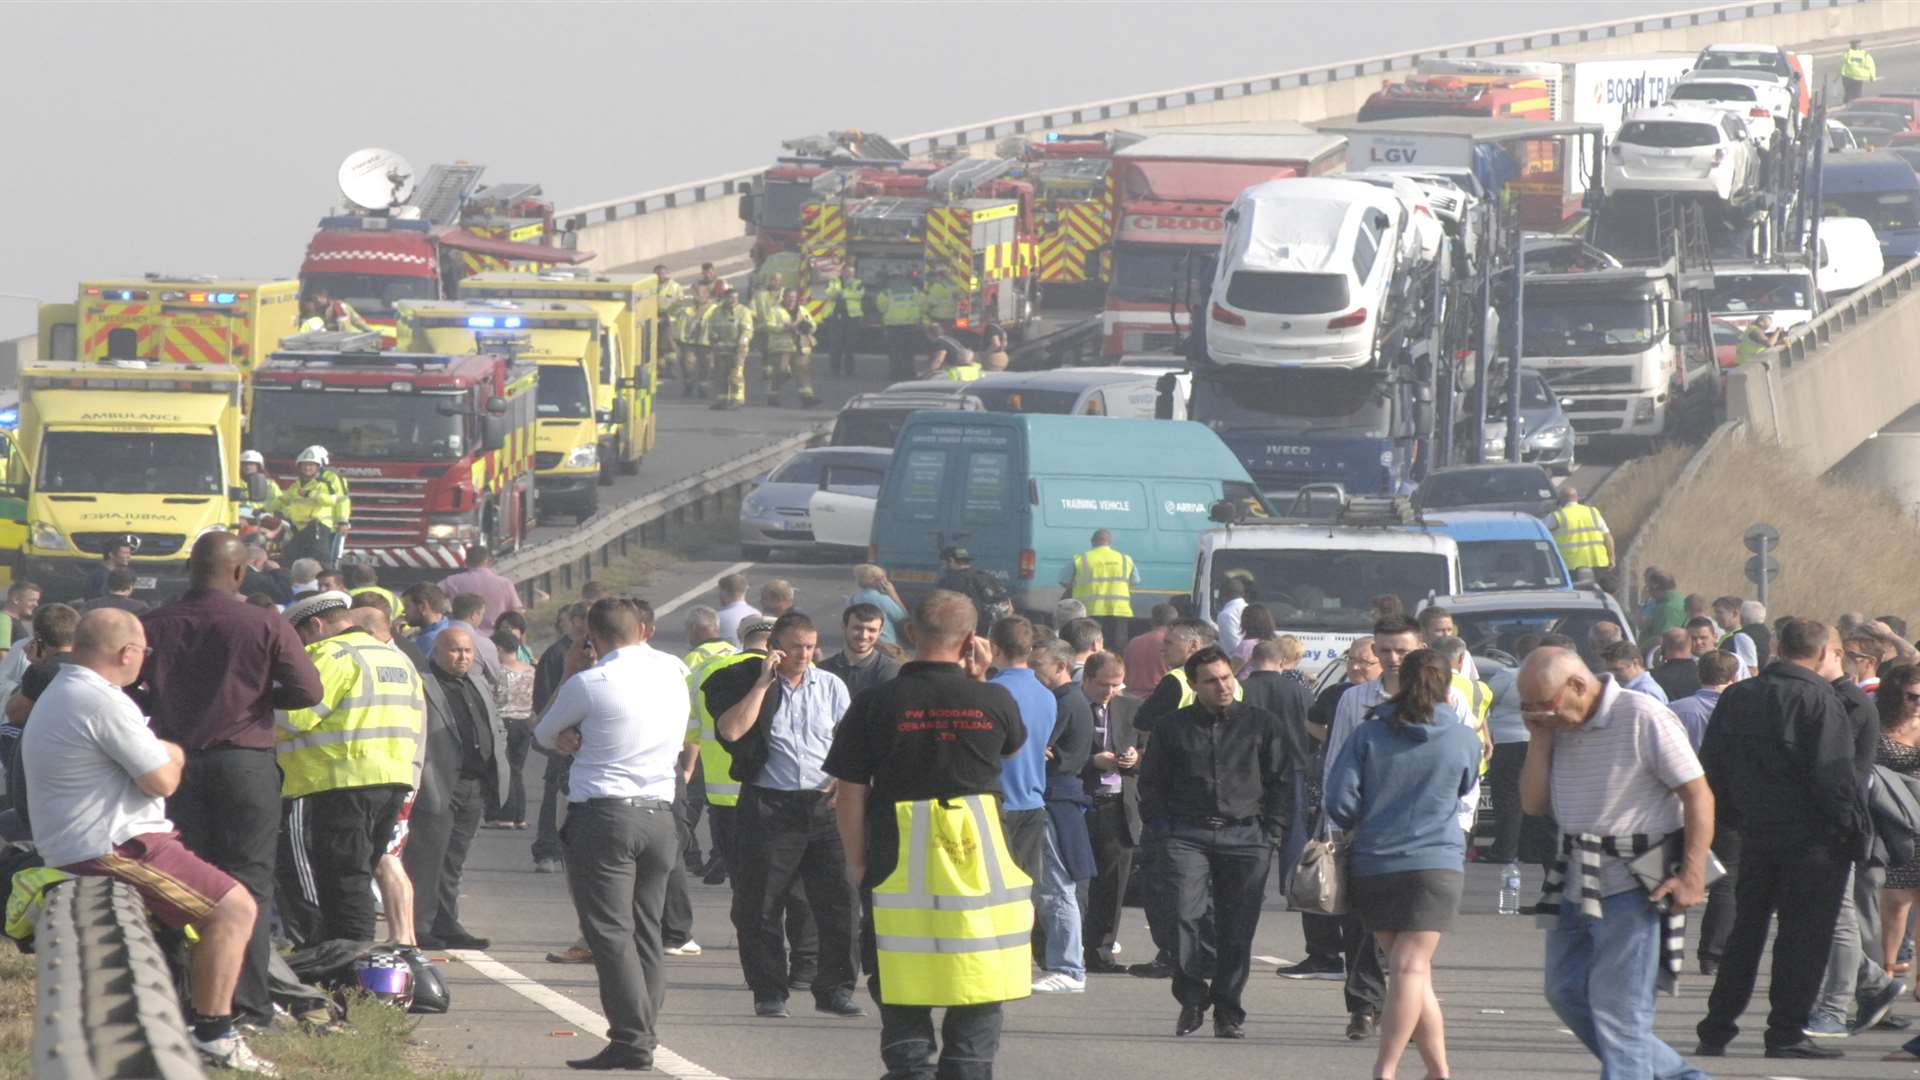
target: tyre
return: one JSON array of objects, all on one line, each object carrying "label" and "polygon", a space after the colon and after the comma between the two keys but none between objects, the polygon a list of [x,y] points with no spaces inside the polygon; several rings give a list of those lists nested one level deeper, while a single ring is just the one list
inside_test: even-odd
[{"label": "tyre", "polygon": [[770,547],[759,545],[741,544],[740,549],[742,561],[755,562],[762,562],[770,559],[772,552]]},{"label": "tyre", "polygon": [[644,457],[628,460],[622,459],[616,464],[620,474],[626,476],[637,475],[640,471]]},{"label": "tyre", "polygon": [[597,488],[588,491],[576,514],[576,524],[584,524],[599,511],[599,494]]}]

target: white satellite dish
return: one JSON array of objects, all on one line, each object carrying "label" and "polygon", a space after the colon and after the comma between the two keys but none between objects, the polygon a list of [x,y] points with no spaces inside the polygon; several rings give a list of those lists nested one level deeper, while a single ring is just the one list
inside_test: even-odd
[{"label": "white satellite dish", "polygon": [[364,210],[384,211],[407,201],[413,192],[415,179],[413,167],[399,153],[377,148],[368,148],[354,152],[345,159],[338,170],[338,185],[344,197],[351,203]]}]

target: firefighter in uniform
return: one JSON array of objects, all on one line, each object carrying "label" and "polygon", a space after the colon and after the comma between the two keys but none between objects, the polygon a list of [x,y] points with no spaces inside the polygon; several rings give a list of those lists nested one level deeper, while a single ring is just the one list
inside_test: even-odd
[{"label": "firefighter in uniform", "polygon": [[889,378],[897,380],[911,378],[914,372],[917,348],[923,337],[922,331],[924,300],[922,292],[908,276],[898,275],[889,278],[885,289],[875,297],[875,306],[880,314],[890,359]]},{"label": "firefighter in uniform", "polygon": [[709,408],[720,410],[739,409],[745,402],[745,364],[754,333],[755,322],[752,311],[740,303],[737,290],[726,288],[720,293],[720,304],[706,316],[704,322],[709,354],[708,362],[711,391],[715,401]]},{"label": "firefighter in uniform", "polygon": [[853,263],[841,265],[839,274],[827,287],[825,294],[825,321],[830,331],[832,354],[832,374],[846,376],[854,374],[853,351],[864,319],[865,287],[857,275]]},{"label": "firefighter in uniform", "polygon": [[801,303],[797,290],[787,289],[780,302],[767,307],[763,325],[766,333],[766,347],[764,372],[767,388],[767,405],[776,407],[780,406],[787,383],[791,381],[802,405],[810,408],[819,405],[819,399],[815,396],[811,372],[812,353],[815,324],[812,316]]},{"label": "firefighter in uniform", "polygon": [[1131,587],[1140,583],[1138,571],[1131,557],[1113,550],[1111,531],[1103,528],[1095,531],[1091,539],[1092,549],[1077,556],[1062,575],[1061,582],[1068,595],[1084,602],[1089,616],[1100,622],[1107,642],[1126,642],[1128,624],[1132,618]]},{"label": "firefighter in uniform", "polygon": [[239,510],[243,518],[251,519],[268,512],[272,504],[282,494],[279,485],[266,473],[264,456],[258,450],[247,450],[241,454],[241,467],[242,481],[248,492],[247,498]]},{"label": "firefighter in uniform", "polygon": [[1591,580],[1597,572],[1611,568],[1615,562],[1615,544],[1605,520],[1597,509],[1580,503],[1578,490],[1568,483],[1559,492],[1561,507],[1547,519],[1555,544],[1567,566],[1577,580]]},{"label": "firefighter in uniform", "polygon": [[415,782],[415,766],[422,749],[423,696],[419,673],[403,653],[351,623],[347,593],[329,591],[296,602],[286,611],[322,680],[323,698],[315,707],[282,713],[276,724],[275,754],[283,775],[284,821],[278,887],[290,934],[297,945],[326,940],[374,941],[375,901],[371,886],[376,865],[385,853],[403,804]]},{"label": "firefighter in uniform", "polygon": [[[985,682],[991,649],[974,632],[977,615],[970,599],[937,589],[917,605],[912,618],[917,657],[895,679],[858,696],[838,726],[824,768],[835,779],[837,820],[850,879],[862,893],[861,950],[871,993],[881,1012],[880,1052],[889,1080],[989,1080],[1003,1022],[1001,1003],[1030,995],[1032,881],[1015,865],[999,824],[1000,761],[1020,749],[1028,735],[1015,702],[1004,688]],[[941,1045],[936,1041],[932,1010],[945,1006]]]},{"label": "firefighter in uniform", "polygon": [[679,356],[678,311],[686,290],[671,278],[665,264],[656,264],[653,269],[656,276],[657,289],[656,296],[658,314],[662,324],[662,331],[660,335],[660,356],[663,368],[671,370]]},{"label": "firefighter in uniform", "polygon": [[334,331],[345,331],[374,332],[375,328],[366,321],[348,302],[333,300],[326,289],[314,289],[303,304],[303,320],[299,328],[299,332]]},{"label": "firefighter in uniform", "polygon": [[1876,66],[1871,54],[1861,46],[1861,39],[1851,39],[1848,49],[1841,54],[1840,73],[1843,84],[1844,99],[1847,104],[1853,102],[1865,92],[1865,85],[1877,79]]},{"label": "firefighter in uniform", "polygon": [[692,397],[705,394],[708,365],[708,351],[706,341],[705,318],[716,306],[705,285],[695,282],[687,287],[685,294],[675,310],[674,335],[680,360],[680,375],[683,381],[683,397]]},{"label": "firefighter in uniform", "polygon": [[287,551],[288,561],[304,556],[316,558],[325,566],[338,565],[337,551],[349,526],[351,502],[346,482],[327,466],[328,453],[324,447],[316,445],[304,449],[295,461],[299,477],[275,498],[270,507],[271,511],[287,519],[294,532]]}]

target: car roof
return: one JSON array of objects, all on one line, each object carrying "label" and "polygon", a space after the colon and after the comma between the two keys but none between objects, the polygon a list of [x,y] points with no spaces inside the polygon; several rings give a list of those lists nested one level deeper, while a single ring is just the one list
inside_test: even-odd
[{"label": "car roof", "polygon": [[1451,535],[1439,529],[1416,526],[1380,527],[1358,526],[1337,526],[1303,522],[1293,523],[1253,524],[1202,532],[1200,539],[1202,550],[1361,550],[1457,556],[1458,543]]},{"label": "car roof", "polygon": [[1721,117],[1725,115],[1724,111],[1697,105],[1668,103],[1631,112],[1626,119],[1626,123],[1643,122],[1678,122],[1706,124],[1718,130]]},{"label": "car roof", "polygon": [[790,460],[801,458],[818,458],[847,463],[865,463],[889,459],[893,454],[893,448],[841,446],[822,446],[805,448],[796,452]]},{"label": "car roof", "polygon": [[1775,44],[1745,43],[1722,43],[1707,45],[1701,52],[1765,53],[1784,54],[1786,50]]},{"label": "car roof", "polygon": [[1516,511],[1447,511],[1422,515],[1428,524],[1441,526],[1458,541],[1475,541],[1513,539],[1534,539],[1551,541],[1551,533],[1543,521],[1532,515]]},{"label": "car roof", "polygon": [[1482,592],[1434,598],[1428,606],[1442,606],[1456,616],[1489,614],[1503,611],[1548,609],[1622,612],[1617,603],[1605,594],[1583,589],[1569,590],[1540,589]]},{"label": "car roof", "polygon": [[1826,155],[1822,171],[1822,190],[1828,194],[1920,188],[1920,182],[1911,166],[1899,156],[1883,151],[1843,151]]},{"label": "car roof", "polygon": [[1428,477],[1483,471],[1502,470],[1523,470],[1540,473],[1544,473],[1545,469],[1536,463],[1524,462],[1496,462],[1489,463],[1449,466],[1434,470]]},{"label": "car roof", "polygon": [[1131,371],[1117,371],[1110,368],[1084,367],[1022,372],[999,372],[983,375],[968,385],[969,391],[976,389],[1022,388],[1029,389],[1066,389],[1081,390],[1093,387],[1154,381],[1158,375]]}]

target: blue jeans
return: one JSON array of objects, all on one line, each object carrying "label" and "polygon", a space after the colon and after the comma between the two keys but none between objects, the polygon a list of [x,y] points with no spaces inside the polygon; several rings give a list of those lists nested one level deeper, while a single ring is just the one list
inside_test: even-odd
[{"label": "blue jeans", "polygon": [[1086,975],[1082,939],[1082,922],[1074,881],[1067,873],[1050,821],[1045,829],[1041,873],[1034,889],[1036,927],[1044,936],[1045,945],[1042,966],[1047,972],[1067,974],[1082,980]]},{"label": "blue jeans", "polygon": [[1562,904],[1558,922],[1547,937],[1545,994],[1556,1014],[1601,1063],[1603,1080],[1707,1080],[1706,1074],[1688,1064],[1672,1047],[1652,1034],[1661,924],[1660,915],[1642,890],[1636,888],[1602,899],[1603,918],[1597,919],[1581,914],[1577,901]]}]

